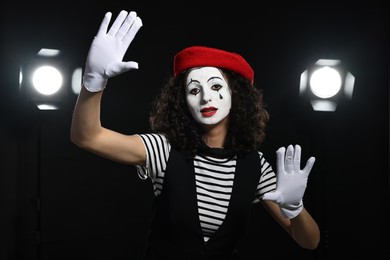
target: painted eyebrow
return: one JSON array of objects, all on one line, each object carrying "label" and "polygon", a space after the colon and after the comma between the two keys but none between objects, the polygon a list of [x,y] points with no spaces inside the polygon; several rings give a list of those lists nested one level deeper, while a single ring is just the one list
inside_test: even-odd
[{"label": "painted eyebrow", "polygon": [[213,77],[211,77],[208,81],[215,79],[223,80],[222,79],[222,78],[215,76]]},{"label": "painted eyebrow", "polygon": [[[198,84],[199,84],[201,83],[197,80],[195,80],[191,79],[189,83],[187,85],[188,87],[191,83],[195,83],[194,82]],[[213,76],[215,77],[210,77],[212,78],[208,79],[208,82],[214,79],[218,79],[221,80],[223,79],[217,76]]]},{"label": "painted eyebrow", "polygon": [[194,82],[198,84],[199,84],[201,83],[197,80],[195,80],[191,79],[189,83],[187,84],[187,88],[191,83],[195,83]]}]

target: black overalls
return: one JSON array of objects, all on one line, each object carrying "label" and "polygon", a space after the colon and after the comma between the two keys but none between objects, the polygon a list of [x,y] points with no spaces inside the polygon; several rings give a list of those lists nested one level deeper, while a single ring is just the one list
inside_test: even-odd
[{"label": "black overalls", "polygon": [[204,242],[198,214],[197,199],[193,161],[172,147],[167,165],[162,192],[156,200],[154,206],[154,214],[145,259],[150,260],[224,260],[236,259],[236,246],[243,235],[248,222],[250,211],[260,176],[261,162],[257,151],[238,157],[236,165],[236,170],[232,192],[226,217],[219,229],[212,235],[208,241]]}]

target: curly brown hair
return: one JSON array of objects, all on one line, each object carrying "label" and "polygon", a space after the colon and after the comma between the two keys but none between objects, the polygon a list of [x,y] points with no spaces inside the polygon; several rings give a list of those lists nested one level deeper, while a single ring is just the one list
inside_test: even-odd
[{"label": "curly brown hair", "polygon": [[[223,74],[226,78],[232,92],[232,105],[229,116],[229,127],[224,146],[225,149],[234,149],[238,155],[259,149],[265,138],[265,133],[266,125],[269,119],[269,115],[265,108],[262,91],[254,85],[247,79],[232,71],[220,69]],[[181,151],[186,151],[189,156],[194,156],[202,143],[202,126],[194,120],[187,106],[185,92],[185,81],[188,71],[184,71],[175,77],[168,77],[160,92],[153,102],[149,120],[152,132],[165,134],[172,146]]]}]

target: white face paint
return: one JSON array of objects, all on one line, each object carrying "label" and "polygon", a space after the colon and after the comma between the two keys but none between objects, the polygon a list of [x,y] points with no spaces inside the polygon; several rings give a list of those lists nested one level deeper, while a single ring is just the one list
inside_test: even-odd
[{"label": "white face paint", "polygon": [[231,94],[229,86],[219,69],[212,67],[199,67],[201,68],[196,68],[189,72],[186,81],[186,96],[187,104],[192,115],[197,122],[201,124],[210,125],[217,124],[229,114],[231,107]]}]

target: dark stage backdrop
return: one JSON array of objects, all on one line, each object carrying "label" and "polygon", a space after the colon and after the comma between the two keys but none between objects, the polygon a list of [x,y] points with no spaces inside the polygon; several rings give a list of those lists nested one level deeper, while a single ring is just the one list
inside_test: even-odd
[{"label": "dark stage backdrop", "polygon": [[[19,65],[42,47],[64,49],[68,58],[83,66],[91,42],[106,11],[111,11],[116,15],[120,9],[136,10],[144,23],[124,59],[138,61],[141,68],[109,80],[102,104],[102,121],[105,126],[126,133],[140,133],[148,130],[148,114],[151,102],[165,78],[171,73],[173,54],[190,45],[208,45],[237,52],[243,55],[254,68],[256,84],[261,87],[271,116],[263,149],[268,161],[274,165],[276,148],[297,143],[302,145],[304,161],[313,154],[317,160],[310,176],[304,200],[305,205],[319,223],[322,233],[321,246],[313,252],[300,249],[261,208],[254,208],[249,228],[240,246],[240,259],[252,259],[256,254],[270,260],[293,256],[302,259],[353,259],[365,254],[375,258],[389,254],[389,226],[387,214],[389,207],[389,9],[383,4],[363,7],[343,5],[316,7],[305,6],[285,7],[254,7],[241,1],[233,6],[213,7],[197,1],[190,5],[183,4],[150,8],[157,3],[95,4],[87,8],[74,7],[68,2],[41,10],[37,6],[21,7],[12,3],[1,13],[1,59],[2,64],[0,106],[0,260],[141,259],[151,215],[152,191],[151,182],[139,179],[134,167],[109,161],[75,147],[69,140],[70,121],[76,97],[70,97],[61,111],[39,111],[30,102],[18,94]],[[356,79],[352,101],[341,103],[335,113],[314,112],[298,94],[300,74],[318,58],[340,58]]]}]

